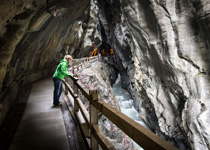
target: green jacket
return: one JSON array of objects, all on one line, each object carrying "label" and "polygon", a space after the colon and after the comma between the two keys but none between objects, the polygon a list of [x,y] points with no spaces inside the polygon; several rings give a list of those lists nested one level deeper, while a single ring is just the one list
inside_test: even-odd
[{"label": "green jacket", "polygon": [[66,61],[68,60],[62,59],[57,67],[55,72],[53,76],[55,78],[63,80],[65,76],[69,76],[68,72],[67,71],[67,67],[69,63]]}]

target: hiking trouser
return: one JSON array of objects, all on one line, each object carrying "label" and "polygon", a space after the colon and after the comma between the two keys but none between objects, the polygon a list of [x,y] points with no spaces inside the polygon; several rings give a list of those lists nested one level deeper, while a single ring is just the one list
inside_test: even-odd
[{"label": "hiking trouser", "polygon": [[62,84],[62,80],[61,79],[53,78],[54,85],[54,89],[53,102],[54,105],[58,105],[59,103],[59,99],[61,95],[63,89]]}]

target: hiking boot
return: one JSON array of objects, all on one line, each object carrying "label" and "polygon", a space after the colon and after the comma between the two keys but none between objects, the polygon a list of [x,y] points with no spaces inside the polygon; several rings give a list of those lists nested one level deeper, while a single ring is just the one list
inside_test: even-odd
[{"label": "hiking boot", "polygon": [[61,106],[62,104],[60,101],[59,104],[55,105],[54,103],[54,106]]}]

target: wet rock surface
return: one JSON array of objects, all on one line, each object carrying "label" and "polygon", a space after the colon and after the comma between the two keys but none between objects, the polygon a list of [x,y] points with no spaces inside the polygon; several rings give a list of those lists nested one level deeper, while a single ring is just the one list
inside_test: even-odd
[{"label": "wet rock surface", "polygon": [[90,1],[86,0],[82,0],[70,2],[67,0],[43,1],[39,0],[27,1],[29,0],[24,1],[2,0],[0,8],[0,56],[1,54],[0,64],[0,124],[13,102],[20,87],[28,83],[41,79],[41,78],[51,76],[54,72],[57,65],[61,58],[66,54],[72,54],[74,58],[86,55],[89,55],[92,43],[90,39],[95,39],[91,36],[97,30],[94,26],[94,20],[93,20],[94,12],[90,10]]},{"label": "wet rock surface", "polygon": [[210,104],[209,99],[210,95],[209,80],[209,40],[210,2],[198,0],[196,1],[179,1],[175,0],[167,1],[162,0],[160,1],[151,0],[147,1],[121,1],[117,0],[112,2],[99,0],[99,8],[101,9],[100,16],[101,21],[105,29],[108,41],[115,51],[121,62],[120,64],[118,58],[114,63],[120,65],[121,76],[125,78],[121,80],[133,96],[135,100],[135,105],[139,111],[140,116],[153,131],[162,137],[176,145],[181,149],[200,149],[204,150],[209,149],[209,140],[210,132],[203,125],[210,125],[208,120]]}]

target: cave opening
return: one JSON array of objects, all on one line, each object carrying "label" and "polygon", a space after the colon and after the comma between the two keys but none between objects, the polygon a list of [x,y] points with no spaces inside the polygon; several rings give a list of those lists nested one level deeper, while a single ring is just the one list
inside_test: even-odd
[{"label": "cave opening", "polygon": [[110,45],[108,43],[105,43],[101,44],[98,48],[94,48],[94,50],[90,53],[90,57],[93,56],[99,55],[102,56],[110,56],[114,55],[114,52]]}]

